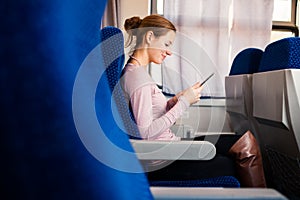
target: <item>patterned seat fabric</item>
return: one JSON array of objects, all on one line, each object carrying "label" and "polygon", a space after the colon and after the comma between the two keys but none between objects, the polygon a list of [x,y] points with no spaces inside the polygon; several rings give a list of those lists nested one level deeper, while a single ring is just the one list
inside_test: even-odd
[{"label": "patterned seat fabric", "polygon": [[289,38],[285,38],[274,42],[270,44],[266,47],[265,52],[262,58],[258,71],[261,72],[291,68],[300,68],[300,38],[298,37],[291,37]]},{"label": "patterned seat fabric", "polygon": [[103,58],[106,69],[106,73],[111,91],[113,91],[115,87],[119,80],[124,62],[125,57],[124,54],[124,41],[123,36],[121,30],[118,29],[114,27],[109,26],[102,29],[101,28],[100,35],[100,40],[102,43],[102,50]]},{"label": "patterned seat fabric", "polygon": [[196,180],[168,181],[151,181],[150,184],[152,186],[165,186],[167,185],[171,187],[176,187],[180,186],[185,187],[222,187],[226,188],[240,187],[240,184],[237,179],[231,176],[221,176],[217,177],[211,178],[206,179]]},{"label": "patterned seat fabric", "polygon": [[231,67],[231,69],[229,75],[252,74],[255,73],[259,70],[258,69],[263,53],[264,52],[260,49],[254,48],[247,48],[238,53],[238,54],[235,58]]},{"label": "patterned seat fabric", "polygon": [[100,39],[102,43],[103,60],[106,68],[105,73],[107,77],[109,84],[110,89],[115,100],[117,104],[118,110],[124,123],[126,130],[125,132],[129,135],[130,138],[138,139],[140,136],[139,132],[135,123],[134,118],[125,99],[121,86],[119,82],[124,64],[124,39],[123,34],[121,30],[115,27],[108,26],[101,29],[100,34]]}]

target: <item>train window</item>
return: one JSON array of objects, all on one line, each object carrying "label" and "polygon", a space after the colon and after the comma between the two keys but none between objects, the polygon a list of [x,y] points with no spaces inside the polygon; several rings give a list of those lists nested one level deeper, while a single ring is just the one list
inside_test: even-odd
[{"label": "train window", "polygon": [[[274,0],[273,22],[271,39],[272,41],[280,39],[285,37],[298,36],[299,36],[299,31],[298,27],[299,23],[299,5],[297,9],[297,4],[300,0]],[[152,0],[152,13],[163,15],[163,12],[164,0]]]},{"label": "train window", "polygon": [[299,17],[299,8],[297,8],[297,2],[300,0],[274,0],[274,4],[273,19],[272,28],[271,41],[274,41],[282,38],[294,36],[299,36],[299,30],[297,25],[299,22],[298,23]]},{"label": "train window", "polygon": [[292,15],[292,0],[274,0],[274,6],[273,17],[273,21],[284,21],[289,22],[293,19],[291,17]]},{"label": "train window", "polygon": [[164,4],[164,0],[151,0],[151,4],[152,4],[151,8],[151,12],[152,14],[156,14],[163,15]]},{"label": "train window", "polygon": [[[262,34],[261,40],[263,40],[264,44],[258,42],[254,44],[262,49],[265,44],[284,38],[295,36],[299,36],[299,31],[298,27],[299,23],[299,16],[300,6],[299,6],[300,0],[274,0],[274,4],[266,4],[264,8],[263,2],[270,3],[266,1],[257,2],[254,6],[259,6],[260,11],[264,10],[268,11],[266,17],[266,23],[270,25],[270,19],[272,22],[271,41],[269,37],[270,30],[266,31],[266,34]],[[221,44],[218,50],[224,47],[224,50],[228,50],[228,54],[225,53],[218,57],[220,52],[214,53],[214,48],[210,48],[211,46],[206,49],[207,52],[210,51],[210,58],[214,59],[214,63],[219,63],[215,66],[221,77],[226,76],[229,70],[227,66],[231,66],[231,63],[235,54],[239,49],[243,45],[249,45],[245,41],[241,41],[241,45],[234,41],[231,44],[228,40],[228,49]],[[149,71],[152,76],[159,85],[169,85],[168,89],[165,92],[171,91],[178,91],[178,88],[183,87],[182,85],[171,82],[169,73],[164,73],[163,67],[155,67],[151,64],[149,67]],[[164,6],[168,4],[174,5],[166,0],[149,0],[151,3],[151,14],[157,14],[164,15]],[[212,93],[207,92],[207,96],[224,97],[224,92],[219,85],[212,83]],[[237,2],[240,0],[234,0],[222,5],[229,5],[228,13],[233,14],[234,9],[230,3],[235,1]],[[252,29],[247,29],[250,24],[245,24],[245,31],[244,33],[255,36],[255,32],[251,32]],[[220,27],[216,25],[216,28],[213,23],[209,26],[209,30],[213,29],[217,31]],[[239,33],[234,29],[232,33],[233,37],[240,38]],[[243,20],[240,20],[240,28],[244,24]],[[173,3],[178,6],[175,2],[181,2],[181,0],[175,0]],[[239,17],[243,15],[237,12],[237,16]],[[230,15],[229,17],[231,20],[234,15]],[[190,23],[195,26],[194,20]],[[219,45],[217,41],[214,45]],[[204,36],[210,36],[209,34],[203,35]],[[200,72],[206,67],[201,68]],[[175,9],[170,9],[170,12]],[[207,1],[201,1],[204,3]],[[208,12],[202,12],[207,14]],[[247,23],[246,19],[244,23]],[[258,29],[256,30],[260,31],[262,30]],[[190,74],[187,71],[186,74]]]}]

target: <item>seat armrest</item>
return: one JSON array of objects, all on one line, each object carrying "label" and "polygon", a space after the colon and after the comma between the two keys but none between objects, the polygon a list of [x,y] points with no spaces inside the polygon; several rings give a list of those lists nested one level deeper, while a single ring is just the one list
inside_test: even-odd
[{"label": "seat armrest", "polygon": [[269,188],[206,188],[208,187],[202,188],[180,187],[151,187],[150,190],[153,195],[155,200],[171,200],[175,199],[179,200],[198,199],[205,199],[207,200],[212,199],[216,200],[217,199],[229,199],[227,200],[237,199],[241,200],[242,199],[246,200],[255,199],[284,200],[287,200],[287,198],[277,191],[273,189]]},{"label": "seat armrest", "polygon": [[216,154],[216,150],[215,146],[211,143],[206,141],[159,141],[137,140],[131,139],[130,141],[137,155],[140,160],[209,160],[213,158]]}]

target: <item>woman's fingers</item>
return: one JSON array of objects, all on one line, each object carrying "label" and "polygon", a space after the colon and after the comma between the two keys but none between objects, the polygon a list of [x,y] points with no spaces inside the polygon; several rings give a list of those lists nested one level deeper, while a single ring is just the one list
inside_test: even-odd
[{"label": "woman's fingers", "polygon": [[200,94],[203,89],[202,85],[201,87],[195,88],[194,89],[197,94]]},{"label": "woman's fingers", "polygon": [[201,83],[200,82],[196,82],[192,87],[195,89],[200,87]]},{"label": "woman's fingers", "polygon": [[201,92],[203,88],[204,87],[200,86],[200,82],[195,83],[194,85],[187,89],[183,91],[183,95],[187,98],[191,105],[192,104],[193,104],[199,101],[201,96]]}]

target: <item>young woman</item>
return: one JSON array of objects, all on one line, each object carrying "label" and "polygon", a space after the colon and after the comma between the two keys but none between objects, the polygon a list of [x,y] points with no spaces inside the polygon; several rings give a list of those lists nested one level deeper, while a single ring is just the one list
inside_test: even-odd
[{"label": "young woman", "polygon": [[[129,44],[135,41],[132,53],[128,61],[123,70],[123,74],[121,83],[134,117],[142,139],[153,140],[181,140],[171,130],[170,128],[189,106],[200,100],[202,88],[199,82],[179,93],[168,101],[147,72],[146,68],[148,64],[152,62],[158,64],[162,63],[166,57],[172,55],[171,47],[174,42],[176,34],[176,28],[170,21],[158,15],[150,15],[142,19],[139,17],[133,17],[126,20],[124,25],[125,29],[129,35]],[[217,153],[228,156],[234,157],[237,168],[238,177],[242,186],[249,187],[265,187],[265,182],[261,156],[254,136],[249,131],[242,135],[218,135],[219,138],[216,144]],[[203,138],[194,138],[197,140],[203,140]]]}]

